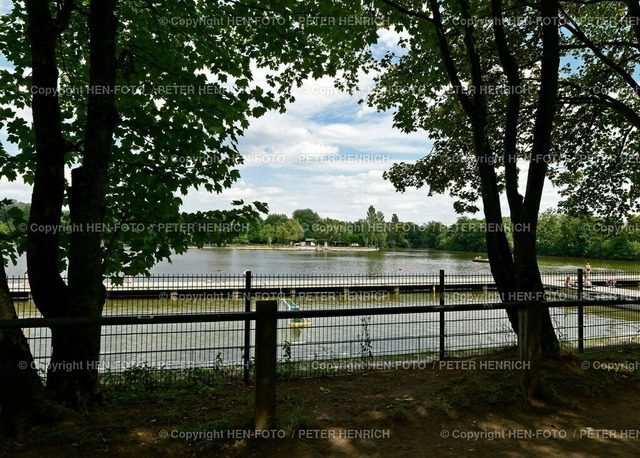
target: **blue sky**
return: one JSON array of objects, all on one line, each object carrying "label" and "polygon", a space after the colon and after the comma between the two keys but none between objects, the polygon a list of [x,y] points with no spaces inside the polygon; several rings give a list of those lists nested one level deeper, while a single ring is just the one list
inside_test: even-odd
[{"label": "blue sky", "polygon": [[[455,214],[452,207],[453,200],[446,196],[428,197],[425,190],[410,190],[403,194],[397,193],[389,182],[383,180],[382,175],[396,161],[412,162],[427,154],[432,146],[426,133],[404,134],[392,128],[392,113],[378,113],[370,107],[356,103],[371,88],[372,78],[369,74],[361,80],[362,93],[351,96],[334,89],[332,79],[310,80],[296,90],[296,102],[289,105],[285,114],[273,112],[254,120],[239,143],[239,149],[246,162],[240,167],[241,179],[231,188],[218,195],[194,190],[184,197],[184,211],[208,210],[216,208],[230,208],[230,201],[238,199],[267,202],[272,213],[284,213],[289,215],[298,208],[312,208],[322,217],[353,221],[364,217],[370,204],[383,213],[388,221],[395,212],[401,221],[424,223],[432,220],[453,223],[459,215]],[[0,179],[0,198],[9,198],[29,202],[31,193],[30,187],[20,182],[9,183],[6,179]],[[380,47],[394,47],[397,34],[381,30]],[[548,190],[543,198],[542,209],[555,206],[558,199],[554,190]],[[11,145],[6,145],[6,136],[0,131],[0,140],[11,152]],[[0,0],[0,12],[6,10],[7,0]],[[0,60],[0,67],[6,67],[8,62]]]}]

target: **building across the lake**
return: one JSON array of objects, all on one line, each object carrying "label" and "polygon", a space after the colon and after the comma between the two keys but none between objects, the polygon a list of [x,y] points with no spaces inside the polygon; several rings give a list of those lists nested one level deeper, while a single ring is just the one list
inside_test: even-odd
[{"label": "building across the lake", "polygon": [[303,241],[295,243],[294,246],[304,246],[315,247],[316,245],[316,244],[315,240],[311,238],[308,238]]}]

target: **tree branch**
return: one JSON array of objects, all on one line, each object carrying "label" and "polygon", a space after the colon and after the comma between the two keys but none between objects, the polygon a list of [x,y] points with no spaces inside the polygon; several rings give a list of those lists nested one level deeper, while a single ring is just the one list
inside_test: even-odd
[{"label": "tree branch", "polygon": [[582,92],[591,94],[591,97],[596,99],[625,117],[629,122],[638,128],[640,128],[640,116],[634,109],[623,102],[608,95],[603,93],[602,91],[594,91],[594,89],[588,86],[584,86],[568,81],[563,81],[563,84],[578,89]]},{"label": "tree branch", "polygon": [[602,62],[617,73],[629,86],[635,90],[636,94],[640,94],[640,85],[636,82],[635,78],[620,65],[604,54],[600,48],[591,40],[585,34],[580,27],[564,9],[560,8],[561,11],[566,21],[564,27],[568,30],[599,58]]},{"label": "tree branch", "polygon": [[63,31],[67,28],[70,21],[72,12],[75,8],[74,0],[63,0],[65,1],[58,0],[57,4],[58,8],[58,14],[54,21],[55,24],[59,32]]},{"label": "tree branch", "polygon": [[491,0],[491,8],[493,16],[493,29],[498,55],[511,90],[508,95],[507,110],[505,121],[505,130],[503,143],[504,153],[505,181],[507,198],[511,212],[512,221],[519,222],[522,203],[523,199],[518,190],[517,147],[518,127],[521,99],[520,91],[521,81],[518,64],[514,56],[510,51],[504,28],[502,0]]},{"label": "tree branch", "polygon": [[548,164],[545,158],[551,145],[551,136],[556,110],[556,105],[558,94],[558,88],[560,57],[559,42],[559,0],[541,0],[541,17],[544,22],[542,26],[542,58],[540,87],[533,131],[532,154],[529,166],[525,196],[522,213],[522,221],[536,227],[541,197],[544,185]]}]

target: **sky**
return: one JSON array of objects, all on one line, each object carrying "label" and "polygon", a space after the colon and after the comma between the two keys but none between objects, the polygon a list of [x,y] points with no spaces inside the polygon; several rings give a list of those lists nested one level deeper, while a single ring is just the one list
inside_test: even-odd
[{"label": "sky", "polygon": [[[360,83],[361,91],[353,95],[338,91],[330,78],[308,81],[294,92],[296,101],[288,105],[285,113],[272,112],[253,120],[237,146],[246,162],[239,167],[241,179],[220,195],[193,190],[183,197],[183,211],[192,211],[231,208],[231,201],[241,199],[246,202],[259,201],[267,203],[271,213],[291,214],[295,209],[310,208],[322,216],[351,222],[364,217],[370,204],[383,213],[388,222],[394,213],[404,222],[424,223],[437,220],[451,225],[460,216],[453,211],[453,200],[445,195],[428,196],[426,190],[411,189],[399,194],[381,175],[396,162],[414,162],[429,153],[432,144],[425,132],[405,134],[392,127],[392,112],[379,113],[373,108],[357,102],[371,89],[372,75],[365,75]],[[0,179],[0,197],[26,202],[30,200],[31,189],[27,184]],[[382,30],[378,46],[385,49],[395,49],[398,36],[393,32]],[[542,200],[542,210],[558,205],[557,192],[548,185]],[[6,144],[6,135],[0,130],[0,141],[11,152],[13,147]],[[0,0],[0,13],[6,10],[7,0]],[[0,68],[10,65],[0,56]]]}]

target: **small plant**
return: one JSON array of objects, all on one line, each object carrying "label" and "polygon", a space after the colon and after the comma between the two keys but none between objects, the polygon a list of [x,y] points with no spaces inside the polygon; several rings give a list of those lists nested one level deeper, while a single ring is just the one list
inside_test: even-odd
[{"label": "small plant", "polygon": [[282,363],[278,367],[278,375],[283,378],[290,378],[294,375],[295,369],[294,364],[292,361],[292,346],[289,341],[285,340],[283,346],[283,354]]},{"label": "small plant", "polygon": [[149,366],[146,363],[140,366],[134,366],[126,369],[121,375],[123,384],[133,391],[141,391],[148,392],[153,391],[159,387],[159,381],[154,372],[155,372],[154,368]]},{"label": "small plant", "polygon": [[281,426],[285,429],[287,429],[293,432],[300,429],[305,429],[309,427],[311,423],[309,419],[304,415],[300,406],[295,398],[291,397],[287,397],[283,399],[287,407],[287,411],[280,416]]},{"label": "small plant", "polygon": [[289,412],[285,413],[282,417],[282,424],[283,428],[288,429],[292,431],[296,431],[300,429],[305,429],[309,427],[310,421],[302,412],[299,408],[295,408]]},{"label": "small plant", "polygon": [[149,397],[154,392],[161,388],[165,388],[168,384],[165,373],[158,372],[158,369],[149,366],[145,363],[144,365],[131,367],[122,372],[116,372],[108,371],[101,377],[105,385],[105,393],[116,402],[126,402]]},{"label": "small plant", "polygon": [[360,359],[365,362],[373,358],[373,351],[372,343],[370,335],[369,328],[371,317],[362,317],[361,320],[362,326],[362,333],[358,337],[360,340],[359,344],[360,346]]},{"label": "small plant", "polygon": [[449,416],[452,411],[454,410],[453,405],[445,398],[441,398],[440,402],[436,403],[435,408],[443,414]]},{"label": "small plant", "polygon": [[407,414],[407,410],[405,405],[403,404],[399,404],[397,405],[396,405],[392,413],[392,417],[397,420],[401,421],[406,419]]},{"label": "small plant", "polygon": [[184,371],[184,375],[185,381],[189,383],[194,385],[205,384],[212,378],[213,373],[205,368],[189,368]]},{"label": "small plant", "polygon": [[249,373],[251,378],[255,378],[255,357],[253,356],[249,358],[248,363],[248,367]]},{"label": "small plant", "polygon": [[238,401],[248,407],[253,408],[255,405],[255,398],[254,393],[250,392],[246,396],[242,396],[238,397]]}]

